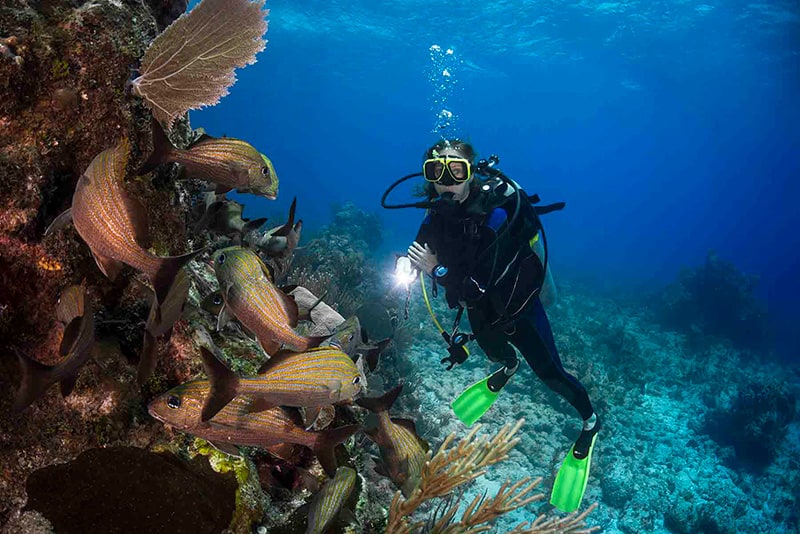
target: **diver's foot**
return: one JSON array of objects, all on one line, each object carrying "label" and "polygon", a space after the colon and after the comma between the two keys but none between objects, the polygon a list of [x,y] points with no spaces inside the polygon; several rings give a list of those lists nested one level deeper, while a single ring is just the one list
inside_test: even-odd
[{"label": "diver's foot", "polygon": [[595,423],[590,429],[582,431],[573,448],[573,455],[576,459],[581,460],[587,457],[593,445],[595,436],[599,431],[601,427],[600,419],[595,415],[596,418]]}]

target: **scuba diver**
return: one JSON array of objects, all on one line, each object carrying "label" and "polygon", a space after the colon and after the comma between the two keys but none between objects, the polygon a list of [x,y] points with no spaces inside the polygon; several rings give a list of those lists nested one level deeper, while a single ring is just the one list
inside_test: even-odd
[{"label": "scuba diver", "polygon": [[[496,156],[476,162],[476,153],[471,145],[458,139],[439,141],[425,152],[423,167],[425,203],[386,205],[387,195],[401,182],[421,174],[408,175],[395,182],[384,194],[381,205],[386,208],[416,207],[428,210],[407,256],[398,257],[395,276],[411,282],[419,271],[430,277],[433,296],[444,287],[448,306],[457,311],[452,332],[444,331],[434,315],[421,277],[421,285],[428,309],[448,346],[449,357],[442,359],[448,370],[465,361],[469,353],[465,343],[474,339],[489,358],[504,366],[469,388],[452,404],[454,412],[467,426],[471,425],[487,411],[519,366],[515,346],[545,386],[560,395],[577,410],[583,421],[582,431],[558,472],[550,502],[565,513],[578,509],[585,490],[594,443],[601,424],[583,385],[563,368],[544,306],[555,301],[555,287],[548,267],[546,239],[539,215],[563,208],[563,203],[537,207],[538,196],[529,197],[516,183],[493,166],[500,160]],[[472,333],[459,332],[458,327],[466,308]]]}]

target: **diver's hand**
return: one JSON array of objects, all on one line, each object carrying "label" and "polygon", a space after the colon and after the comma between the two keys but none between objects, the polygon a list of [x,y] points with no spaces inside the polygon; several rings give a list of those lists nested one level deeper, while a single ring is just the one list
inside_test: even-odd
[{"label": "diver's hand", "polygon": [[419,269],[429,275],[431,275],[433,269],[438,263],[437,255],[428,247],[427,242],[424,246],[415,241],[408,249],[408,256],[411,260],[412,264]]}]

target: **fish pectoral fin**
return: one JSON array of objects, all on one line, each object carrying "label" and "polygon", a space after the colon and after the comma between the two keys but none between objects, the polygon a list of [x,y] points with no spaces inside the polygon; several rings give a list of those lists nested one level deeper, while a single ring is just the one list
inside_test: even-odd
[{"label": "fish pectoral fin", "polygon": [[92,250],[92,254],[98,266],[105,276],[111,281],[115,281],[123,267],[123,263],[119,261],[103,255]]},{"label": "fish pectoral fin", "polygon": [[83,317],[79,316],[71,320],[64,330],[59,350],[60,356],[65,356],[71,352],[75,344],[78,340],[81,332],[81,326],[83,323]]},{"label": "fish pectoral fin", "polygon": [[125,210],[131,221],[134,231],[134,238],[137,244],[146,250],[152,246],[152,242],[149,232],[149,218],[146,210],[141,202],[135,198],[123,193],[121,199]]},{"label": "fish pectoral fin", "polygon": [[281,345],[278,341],[270,339],[260,339],[259,342],[264,351],[271,356],[276,355],[281,349]]},{"label": "fish pectoral fin", "polygon": [[49,236],[50,234],[63,228],[72,221],[72,212],[71,207],[57,216],[48,227],[45,231],[45,236]]},{"label": "fish pectoral fin", "polygon": [[222,308],[221,308],[218,316],[217,321],[216,327],[217,331],[222,331],[229,321],[230,321],[231,317],[230,313],[228,312],[228,308],[226,304],[223,304]]},{"label": "fish pectoral fin", "polygon": [[242,453],[237,446],[231,443],[219,441],[209,441],[210,444],[220,451],[231,456],[242,457]]},{"label": "fish pectoral fin", "polygon": [[378,474],[385,477],[389,477],[389,475],[386,466],[380,458],[373,457],[375,464],[374,471]]},{"label": "fish pectoral fin", "polygon": [[302,410],[304,417],[305,430],[310,430],[314,425],[322,412],[323,406],[315,406],[311,407],[306,407]]},{"label": "fish pectoral fin", "polygon": [[256,413],[266,411],[276,407],[276,404],[272,403],[263,397],[258,397],[253,400],[253,402],[247,407],[246,411],[249,413]]},{"label": "fish pectoral fin", "polygon": [[339,521],[346,525],[354,524],[358,522],[356,517],[352,510],[348,508],[343,508],[339,514]]},{"label": "fish pectoral fin", "polygon": [[339,401],[341,397],[342,385],[341,380],[331,380],[327,382],[326,386],[329,391],[329,398],[332,403]]}]

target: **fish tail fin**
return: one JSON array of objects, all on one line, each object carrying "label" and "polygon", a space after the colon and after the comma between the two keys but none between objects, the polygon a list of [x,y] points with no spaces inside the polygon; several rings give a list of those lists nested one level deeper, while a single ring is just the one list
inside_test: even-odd
[{"label": "fish tail fin", "polygon": [[403,384],[400,384],[380,397],[372,398],[360,398],[356,400],[356,404],[374,413],[389,411],[402,390]]},{"label": "fish tail fin", "polygon": [[200,346],[204,369],[211,382],[211,387],[201,412],[201,421],[205,422],[212,418],[238,395],[240,381],[237,375],[232,371],[216,356],[212,350],[204,346]]},{"label": "fish tail fin", "polygon": [[334,449],[362,428],[360,425],[348,425],[332,429],[328,429],[320,432],[313,449],[323,469],[329,477],[334,477],[337,466]]},{"label": "fish tail fin", "polygon": [[138,174],[146,174],[154,170],[160,165],[168,161],[171,154],[175,149],[169,140],[160,124],[154,118],[151,126],[153,137],[153,148],[152,152],[146,161],[140,167]]},{"label": "fish tail fin", "polygon": [[18,413],[24,410],[40,397],[41,397],[53,382],[50,377],[51,372],[54,367],[43,364],[30,358],[15,350],[18,359],[22,370],[22,378],[20,386],[17,392],[13,406],[13,411]]},{"label": "fish tail fin", "polygon": [[154,288],[159,306],[165,302],[176,276],[183,266],[194,258],[207,250],[207,248],[203,248],[183,255],[177,256],[159,258],[159,263],[155,274],[151,275],[151,282]]}]

